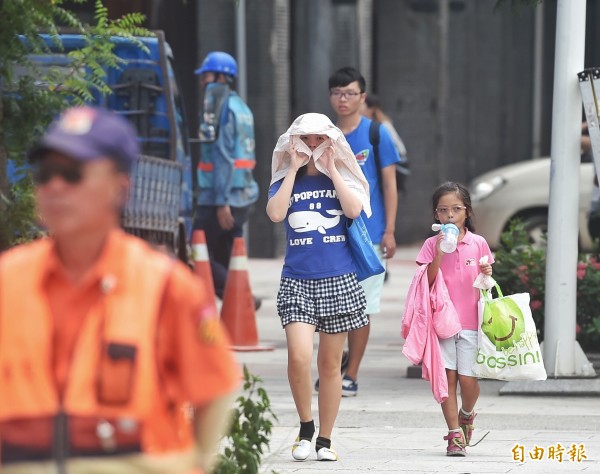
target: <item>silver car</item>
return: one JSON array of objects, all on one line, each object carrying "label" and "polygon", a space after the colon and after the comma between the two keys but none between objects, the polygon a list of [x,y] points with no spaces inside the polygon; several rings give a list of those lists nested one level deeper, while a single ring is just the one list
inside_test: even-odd
[{"label": "silver car", "polygon": [[[471,194],[476,232],[484,237],[493,250],[499,246],[501,233],[506,229],[510,220],[519,217],[524,223],[533,244],[541,246],[545,245],[544,235],[547,231],[549,199],[550,158],[539,158],[507,165],[490,171],[474,179],[469,187]],[[587,216],[592,189],[594,173],[593,163],[582,163],[580,167],[579,232],[580,250],[591,251],[592,243],[587,227]]]}]

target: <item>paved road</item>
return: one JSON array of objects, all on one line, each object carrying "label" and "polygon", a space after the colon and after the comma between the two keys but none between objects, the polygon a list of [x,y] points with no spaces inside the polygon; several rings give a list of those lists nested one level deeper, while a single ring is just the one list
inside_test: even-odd
[{"label": "paved road", "polygon": [[[272,434],[270,450],[263,458],[262,472],[295,473],[307,472],[326,473],[396,473],[407,472],[424,473],[585,472],[600,473],[600,396],[543,396],[500,395],[499,391],[506,383],[497,381],[482,381],[474,439],[489,431],[489,435],[477,446],[469,448],[467,458],[449,458],[445,456],[445,425],[439,405],[434,401],[428,383],[420,379],[407,378],[408,361],[401,353],[400,323],[405,294],[414,271],[414,259],[418,248],[403,246],[390,264],[390,277],[384,288],[382,313],[373,317],[371,337],[359,378],[359,393],[357,398],[343,398],[333,437],[333,444],[341,459],[337,462],[318,462],[314,453],[306,462],[294,462],[291,457],[291,446],[297,434],[298,420],[287,381],[285,340],[275,308],[275,299],[282,260],[250,259],[250,279],[254,293],[264,298],[263,305],[257,314],[260,343],[274,347],[274,351],[238,353],[238,359],[247,365],[252,372],[262,377],[278,419]],[[540,448],[545,450],[540,459],[533,459]],[[576,446],[571,460],[568,453],[572,445]],[[317,421],[316,395],[313,410]]]}]

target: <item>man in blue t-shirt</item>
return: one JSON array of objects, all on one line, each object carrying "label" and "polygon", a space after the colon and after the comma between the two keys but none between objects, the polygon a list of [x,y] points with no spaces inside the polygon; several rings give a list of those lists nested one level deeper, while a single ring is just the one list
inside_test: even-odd
[{"label": "man in blue t-shirt", "polygon": [[[385,267],[384,259],[392,258],[397,247],[394,234],[398,199],[395,165],[401,159],[387,130],[383,127],[379,127],[380,139],[379,147],[380,171],[377,170],[373,149],[369,137],[370,120],[360,114],[361,105],[366,99],[366,83],[359,71],[351,67],[345,67],[336,71],[329,79],[330,102],[337,115],[337,125],[345,135],[369,184],[372,214],[370,218],[363,216],[373,244]],[[367,345],[370,329],[370,324],[357,330],[349,332],[348,341],[349,348],[342,390],[342,396],[355,396],[357,392],[357,379],[359,367]],[[380,312],[381,290],[384,282],[385,272],[361,282],[367,298],[367,315]]]}]

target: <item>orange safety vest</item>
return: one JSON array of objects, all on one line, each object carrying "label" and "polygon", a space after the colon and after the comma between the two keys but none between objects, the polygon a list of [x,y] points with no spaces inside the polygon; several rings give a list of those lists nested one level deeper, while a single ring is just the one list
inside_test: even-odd
[{"label": "orange safety vest", "polygon": [[[164,292],[174,264],[169,257],[150,250],[144,241],[122,234],[125,264],[121,275],[114,275],[112,283],[104,285],[101,301],[93,306],[82,325],[73,353],[63,399],[59,398],[55,384],[51,361],[53,356],[52,343],[53,321],[42,287],[42,279],[52,244],[46,239],[5,253],[0,260],[0,415],[0,437],[6,445],[22,442],[26,444],[36,421],[55,420],[61,415],[66,421],[65,437],[73,452],[97,455],[136,451],[130,446],[137,446],[137,451],[157,453],[176,452],[190,449],[193,444],[192,427],[183,407],[173,405],[162,392],[157,368],[156,347],[158,319]],[[117,430],[114,437],[102,440],[98,435],[98,424],[107,422]]]}]

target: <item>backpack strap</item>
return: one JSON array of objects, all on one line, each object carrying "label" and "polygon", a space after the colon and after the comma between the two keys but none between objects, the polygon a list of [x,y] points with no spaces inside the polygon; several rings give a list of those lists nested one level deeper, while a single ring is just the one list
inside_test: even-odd
[{"label": "backpack strap", "polygon": [[379,151],[380,135],[380,131],[381,123],[380,123],[372,119],[369,129],[369,140],[371,145],[373,149],[376,168],[379,183],[382,183],[381,168],[380,158]]}]

